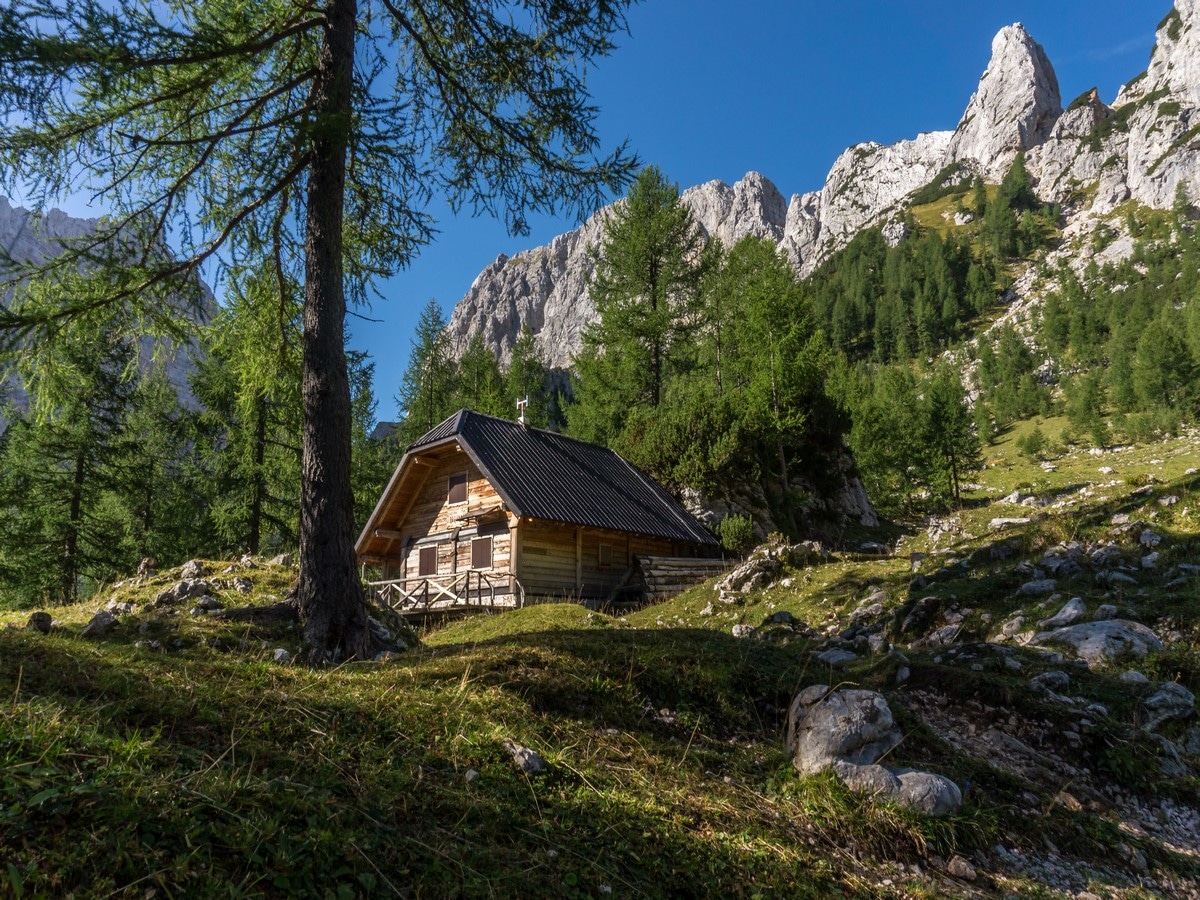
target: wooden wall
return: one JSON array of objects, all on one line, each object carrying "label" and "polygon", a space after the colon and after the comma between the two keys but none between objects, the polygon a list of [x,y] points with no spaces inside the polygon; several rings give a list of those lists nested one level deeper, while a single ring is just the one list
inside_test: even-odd
[{"label": "wooden wall", "polygon": [[[472,561],[472,540],[476,537],[491,537],[492,543],[492,573],[509,575],[511,541],[506,516],[499,508],[503,504],[499,495],[466,454],[453,448],[439,455],[426,457],[432,464],[424,474],[424,481],[402,521],[384,523],[384,527],[393,529],[400,534],[389,567],[389,577],[417,577],[420,549],[434,543],[438,549],[438,575],[447,575],[470,570]],[[467,478],[467,501],[462,503],[448,503],[450,475],[464,473]],[[476,514],[489,513],[481,520]]]},{"label": "wooden wall", "polygon": [[[520,550],[519,578],[527,595],[559,596],[586,599],[604,599],[625,576],[633,555],[672,555],[679,552],[673,541],[612,531],[534,520],[522,522],[519,530]],[[600,566],[600,544],[607,544],[611,549],[611,560],[608,566]]]}]

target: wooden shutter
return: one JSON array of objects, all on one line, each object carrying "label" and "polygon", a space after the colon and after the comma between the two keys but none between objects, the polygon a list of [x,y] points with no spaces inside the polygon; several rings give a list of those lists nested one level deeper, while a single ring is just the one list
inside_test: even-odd
[{"label": "wooden shutter", "polygon": [[471,547],[472,555],[472,568],[477,569],[490,569],[492,566],[492,539],[489,537],[481,537],[473,539]]},{"label": "wooden shutter", "polygon": [[421,577],[436,575],[438,567],[437,558],[437,546],[432,546],[422,547],[419,551],[419,568],[418,575]]},{"label": "wooden shutter", "polygon": [[449,476],[448,502],[452,504],[467,502],[467,477],[466,473],[457,473]]},{"label": "wooden shutter", "polygon": [[600,543],[598,549],[598,563],[599,567],[604,568],[610,567],[612,563],[612,544]]}]

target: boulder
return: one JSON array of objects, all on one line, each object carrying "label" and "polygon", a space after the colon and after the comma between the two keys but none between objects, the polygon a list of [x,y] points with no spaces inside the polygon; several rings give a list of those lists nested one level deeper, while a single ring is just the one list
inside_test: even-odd
[{"label": "boulder", "polygon": [[1083,618],[1086,612],[1086,607],[1081,598],[1075,597],[1070,600],[1053,616],[1039,622],[1039,625],[1045,628],[1057,628],[1072,624]]},{"label": "boulder", "polygon": [[39,611],[31,614],[26,624],[26,628],[37,631],[44,635],[50,633],[53,620],[49,613],[43,611]]},{"label": "boulder", "polygon": [[1161,685],[1159,690],[1142,702],[1148,719],[1144,727],[1148,730],[1152,730],[1165,721],[1172,719],[1187,719],[1195,713],[1195,697],[1187,688],[1176,682],[1166,682]]},{"label": "boulder", "polygon": [[1044,578],[1027,582],[1021,585],[1016,594],[1022,596],[1043,596],[1054,592],[1056,588],[1056,581],[1052,579]]},{"label": "boulder", "polygon": [[900,624],[900,634],[922,633],[926,630],[940,610],[942,602],[940,598],[935,596],[928,596],[919,599],[904,607],[901,611],[903,617]]},{"label": "boulder", "polygon": [[1149,653],[1160,651],[1164,645],[1153,631],[1140,623],[1119,619],[1111,619],[1077,624],[1036,634],[1031,641],[1034,646],[1065,645],[1072,648],[1079,657],[1088,663],[1089,668],[1104,664],[1122,655],[1143,658]]},{"label": "boulder", "polygon": [[895,799],[902,804],[916,811],[932,817],[945,815],[958,809],[962,803],[962,793],[953,781],[942,775],[910,769],[892,769],[900,782],[900,790]]},{"label": "boulder", "polygon": [[751,559],[736,568],[716,585],[720,592],[744,593],[763,588],[773,582],[782,571],[782,564],[774,557],[764,556]]},{"label": "boulder", "polygon": [[157,595],[154,602],[155,606],[164,606],[178,604],[194,597],[201,597],[209,593],[210,587],[208,582],[201,580],[192,580],[184,579]]},{"label": "boulder", "polygon": [[105,637],[118,623],[117,618],[111,613],[105,610],[101,610],[96,613],[88,624],[81,633],[83,637]]},{"label": "boulder", "polygon": [[873,764],[900,742],[901,734],[895,726],[891,712],[885,699],[876,692],[859,689],[830,690],[827,685],[814,685],[801,692],[789,708],[786,746],[793,754],[794,764],[801,773],[814,774],[831,768],[836,761],[842,760],[859,764]]},{"label": "boulder", "polygon": [[180,576],[181,580],[194,580],[202,578],[209,574],[209,569],[202,561],[193,559],[187,562],[181,567]]},{"label": "boulder", "polygon": [[902,740],[885,699],[879,693],[858,689],[830,690],[826,685],[814,685],[799,694],[789,710],[787,744],[797,770],[807,775],[830,770],[851,790],[897,802],[925,815],[939,816],[955,810],[961,805],[961,792],[951,780],[936,774],[879,764],[879,760]]}]

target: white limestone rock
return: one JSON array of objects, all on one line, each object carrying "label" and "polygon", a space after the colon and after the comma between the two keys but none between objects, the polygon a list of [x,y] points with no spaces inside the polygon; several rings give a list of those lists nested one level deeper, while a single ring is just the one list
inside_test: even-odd
[{"label": "white limestone rock", "polygon": [[1126,654],[1133,658],[1144,658],[1148,653],[1162,651],[1162,642],[1152,630],[1140,623],[1118,619],[1112,619],[1068,626],[1036,634],[1030,643],[1038,646],[1055,645],[1064,645],[1072,648],[1080,659],[1085,660],[1090,668],[1102,665],[1118,657]]},{"label": "white limestone rock", "polygon": [[1030,150],[1046,140],[1062,112],[1060,93],[1056,74],[1045,52],[1019,22],[1001,30],[993,40],[991,60],[950,142],[949,160],[974,162],[986,180],[996,181],[1003,177],[1018,152]]},{"label": "white limestone rock", "polygon": [[809,273],[828,255],[846,245],[862,229],[876,222],[908,195],[932,181],[945,166],[947,150],[952,134],[944,131],[923,133],[913,140],[905,140],[889,146],[872,143],[859,144],[844,151],[835,162],[820,193],[820,223],[815,244],[801,261],[800,270],[803,275]]},{"label": "white limestone rock", "polygon": [[[596,317],[589,289],[596,262],[592,250],[602,245],[606,219],[616,207],[616,203],[594,214],[579,228],[554,238],[548,245],[523,251],[511,257],[502,254],[481,272],[451,313],[447,329],[454,355],[460,356],[476,333],[481,335],[485,344],[505,366],[523,327],[529,325],[544,362],[551,368],[566,369],[581,346],[583,329]],[[778,243],[783,238],[788,213],[786,201],[773,183],[758,173],[751,172],[732,186],[716,180],[682,191],[681,198],[703,230],[729,246],[748,234]]]},{"label": "white limestone rock", "polygon": [[[1146,205],[1161,209],[1172,206],[1178,187],[1182,185],[1193,203],[1200,200],[1200,83],[1200,0],[1177,0],[1174,10],[1164,20],[1156,36],[1156,43],[1146,75],[1123,88],[1114,106],[1119,113],[1128,116],[1128,184],[1132,198]],[[1122,108],[1133,105],[1132,112]]]},{"label": "white limestone rock", "polygon": [[732,186],[716,180],[682,191],[681,201],[689,208],[696,220],[707,233],[728,247],[747,236],[754,236],[778,244],[784,236],[788,211],[787,202],[774,184],[757,172],[750,172]]}]

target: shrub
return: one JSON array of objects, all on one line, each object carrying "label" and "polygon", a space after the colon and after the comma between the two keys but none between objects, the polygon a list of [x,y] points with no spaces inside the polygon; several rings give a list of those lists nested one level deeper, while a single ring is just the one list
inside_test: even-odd
[{"label": "shrub", "polygon": [[740,555],[752,546],[755,540],[754,523],[750,517],[738,514],[732,514],[727,516],[718,523],[717,534],[724,549],[731,553]]}]

